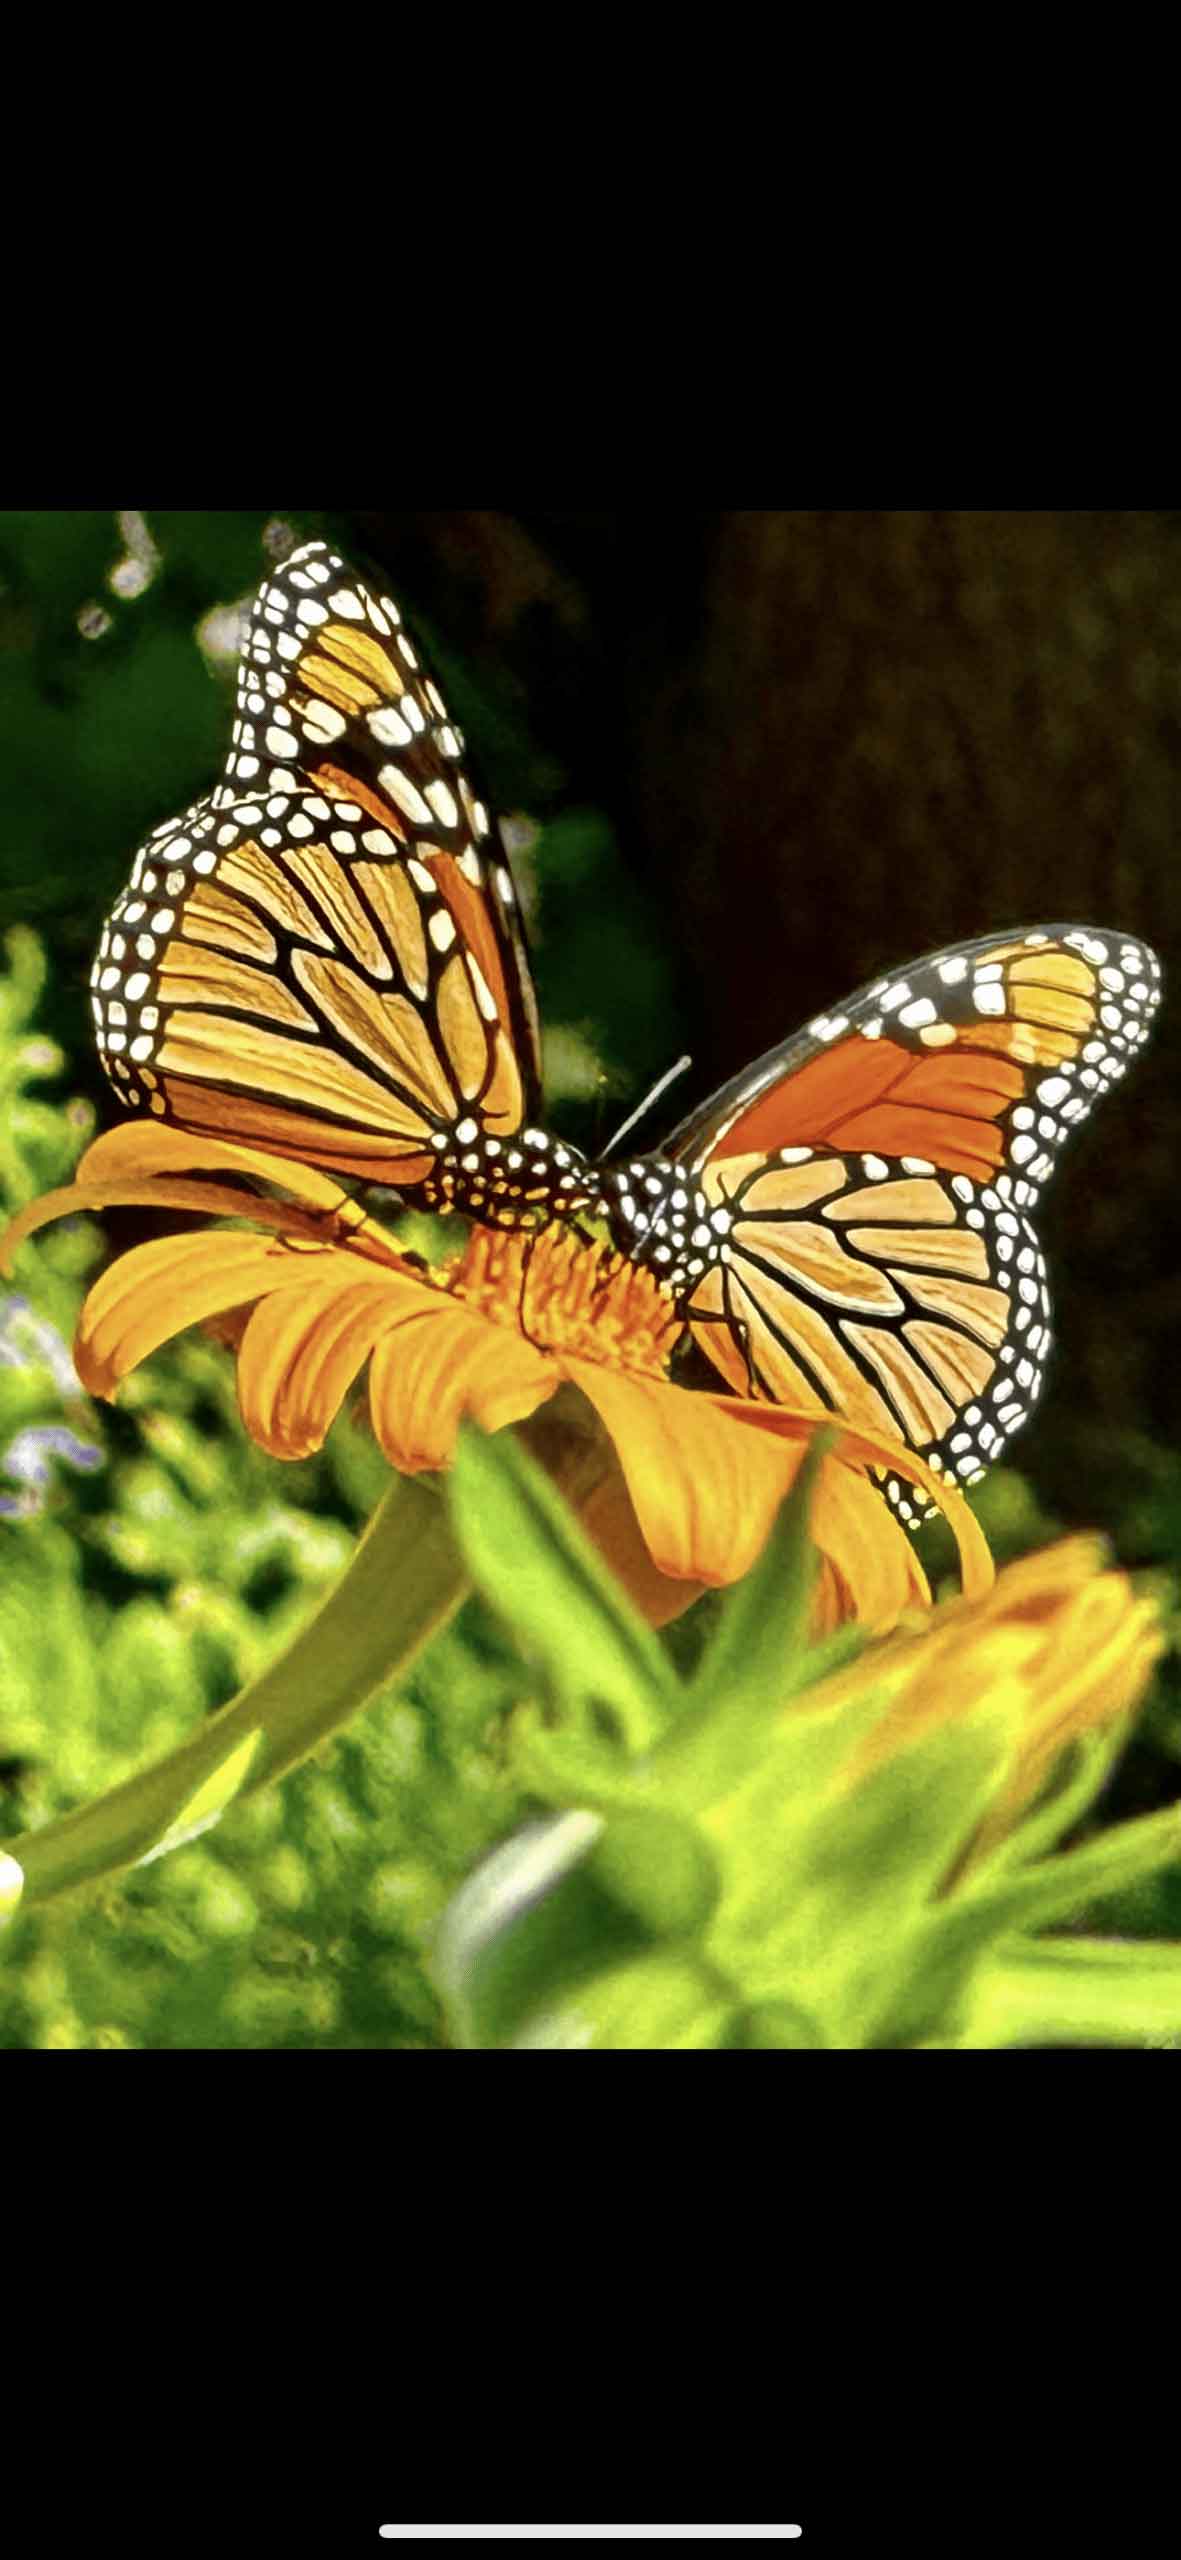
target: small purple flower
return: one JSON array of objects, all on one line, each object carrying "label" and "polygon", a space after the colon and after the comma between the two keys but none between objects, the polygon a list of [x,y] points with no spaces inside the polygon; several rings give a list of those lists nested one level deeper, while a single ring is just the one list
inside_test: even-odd
[{"label": "small purple flower", "polygon": [[55,1327],[48,1320],[34,1314],[24,1296],[13,1294],[0,1299],[0,1364],[20,1368],[41,1364],[49,1369],[58,1388],[65,1393],[77,1395],[79,1391],[77,1376],[69,1349]]},{"label": "small purple flower", "polygon": [[20,1431],[0,1456],[0,1472],[17,1483],[21,1489],[16,1495],[0,1493],[0,1517],[26,1517],[40,1510],[52,1481],[52,1459],[58,1459],[79,1472],[92,1472],[104,1463],[104,1452],[93,1444],[83,1441],[64,1425],[35,1425]]}]

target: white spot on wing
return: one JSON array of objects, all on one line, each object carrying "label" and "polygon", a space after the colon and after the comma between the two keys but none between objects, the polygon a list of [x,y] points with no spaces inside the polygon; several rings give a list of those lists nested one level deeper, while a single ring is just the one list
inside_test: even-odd
[{"label": "white spot on wing", "polygon": [[390,798],[414,824],[424,826],[430,823],[430,811],[422,796],[406,774],[396,765],[388,764],[381,768],[380,781]]}]

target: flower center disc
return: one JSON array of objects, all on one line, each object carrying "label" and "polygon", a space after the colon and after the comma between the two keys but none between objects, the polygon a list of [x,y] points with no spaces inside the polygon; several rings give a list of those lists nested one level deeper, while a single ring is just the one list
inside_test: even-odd
[{"label": "flower center disc", "polygon": [[684,1326],[649,1272],[625,1262],[609,1244],[585,1243],[565,1229],[547,1229],[537,1236],[482,1230],[474,1231],[461,1262],[452,1269],[446,1284],[472,1308],[519,1335],[523,1333],[544,1351],[591,1361],[604,1366],[661,1377]]}]

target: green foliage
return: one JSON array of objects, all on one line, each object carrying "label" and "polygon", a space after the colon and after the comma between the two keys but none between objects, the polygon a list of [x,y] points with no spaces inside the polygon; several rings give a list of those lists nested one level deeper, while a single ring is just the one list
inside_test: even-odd
[{"label": "green foliage", "polygon": [[[281,1469],[253,1448],[238,1420],[229,1355],[198,1336],[188,1337],[123,1386],[117,1407],[95,1407],[79,1390],[67,1348],[85,1284],[102,1251],[96,1224],[50,1228],[22,1251],[17,1276],[0,1284],[0,1711],[0,1836],[13,1836],[87,1803],[176,1745],[278,1653],[336,1580],[390,1476],[370,1439],[344,1416],[321,1459]],[[194,1843],[88,1895],[20,1913],[7,1926],[0,1975],[0,2046],[433,2044],[441,2035],[437,2000],[422,1966],[422,1943],[449,1892],[525,1802],[504,1773],[499,1737],[519,1676],[503,1642],[476,1608],[439,1638],[409,1681],[380,1694],[354,1729],[279,1788],[234,1805]],[[67,1180],[92,1116],[39,1092],[61,1061],[33,1027],[44,966],[32,935],[12,935],[0,987],[0,1084],[5,1142],[0,1219],[39,1190]],[[99,1462],[86,1472],[51,1449],[40,1480],[4,1472],[5,1454],[33,1432],[64,1434]],[[188,1806],[189,1830],[217,1814],[208,1797]]]},{"label": "green foliage", "polygon": [[[838,1698],[811,1693],[834,1660],[834,1645],[806,1647],[808,1482],[801,1480],[758,1566],[725,1605],[696,1672],[671,1686],[665,1658],[647,1668],[644,1631],[610,1584],[585,1606],[588,1570],[576,1535],[525,1453],[503,1438],[461,1447],[451,1501],[471,1567],[489,1597],[522,1592],[538,1702],[514,1721],[510,1751],[524,1783],[553,1810],[496,1851],[455,1896],[437,1942],[436,1977],[456,2034],[471,2046],[652,2048],[885,2047],[1019,2042],[1055,2039],[1052,1988],[1063,1950],[1041,1931],[1078,1918],[1112,1891],[1179,1871],[1181,1815],[1175,1808],[1061,1847],[1092,1803],[1106,1766],[1102,1752],[1084,1753],[1085,1775],[1037,1805],[992,1854],[967,1859],[982,1822],[1015,1766],[1030,1702],[1010,1677],[974,1703],[948,1697],[947,1714],[877,1760],[864,1754],[887,1704],[876,1686],[873,1648]],[[1082,1942],[1074,1942],[1067,2019],[1085,2014],[1093,2041],[1129,2041],[1128,2017],[1181,2036],[1181,1962],[1172,1949],[1126,1947],[1118,1969],[1094,1962],[1081,1995]]]},{"label": "green foliage", "polygon": [[[666,1699],[672,1687],[672,1672],[655,1637],[632,1610],[621,1608],[610,1576],[545,1475],[512,1443],[502,1450],[472,1434],[451,1489],[451,1507],[461,1545],[475,1580],[492,1596],[502,1592],[517,1642],[541,1661],[551,1693],[568,1705],[606,1706],[629,1741],[638,1748],[651,1732],[652,1701]],[[524,1530],[519,1550],[505,1551],[504,1530],[505,1484],[512,1484],[512,1518]]]}]

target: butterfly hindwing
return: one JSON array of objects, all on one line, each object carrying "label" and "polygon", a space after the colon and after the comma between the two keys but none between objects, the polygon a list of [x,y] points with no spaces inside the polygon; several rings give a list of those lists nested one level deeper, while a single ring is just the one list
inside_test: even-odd
[{"label": "butterfly hindwing", "polygon": [[375,596],[325,545],[310,544],[264,584],[244,644],[232,753],[217,791],[148,839],[104,932],[92,982],[99,1047],[123,1105],[406,1189],[427,1177],[438,1132],[472,1122],[485,1136],[510,1136],[537,1107],[536,1012],[508,869],[459,762],[462,745],[388,598]]},{"label": "butterfly hindwing", "polygon": [[[700,1345],[733,1386],[785,1404],[816,1401],[901,1437],[936,1467],[973,1482],[1028,1418],[1040,1392],[1052,1334],[1048,1282],[1032,1214],[1064,1143],[1143,1045],[1159,998],[1159,963],[1132,938],[1068,925],[978,938],[881,979],[737,1078],[678,1128],[664,1151],[696,1178],[726,1239],[720,1257],[688,1296],[686,1311]],[[914,1508],[897,1483],[890,1493],[906,1517]]]}]

